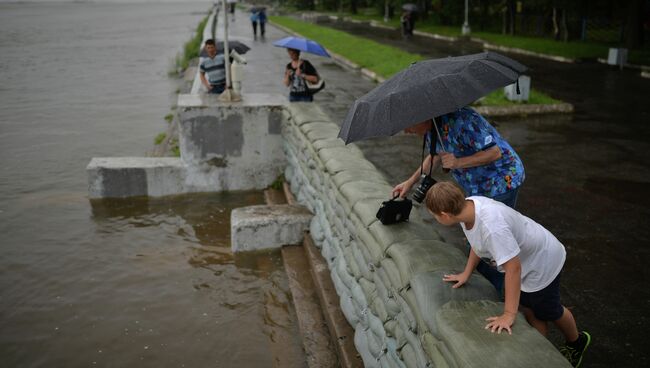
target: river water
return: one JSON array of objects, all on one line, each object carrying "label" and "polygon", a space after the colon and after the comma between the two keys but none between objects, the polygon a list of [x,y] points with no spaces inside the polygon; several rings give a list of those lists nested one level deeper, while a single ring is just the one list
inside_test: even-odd
[{"label": "river water", "polygon": [[210,3],[42,3],[0,3],[0,367],[77,367],[86,366],[191,367],[300,366],[304,364],[281,257],[275,252],[236,257],[230,253],[229,222],[231,208],[264,202],[261,193],[187,195],[156,200],[88,201],[85,167],[93,156],[141,156],[152,147],[155,134],[166,129],[164,118],[175,101],[176,82],[166,77],[174,58],[206,12]]}]

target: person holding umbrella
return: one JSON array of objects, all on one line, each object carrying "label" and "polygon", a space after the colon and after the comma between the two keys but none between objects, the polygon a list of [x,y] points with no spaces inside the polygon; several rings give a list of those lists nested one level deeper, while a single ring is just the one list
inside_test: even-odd
[{"label": "person holding umbrella", "polygon": [[300,55],[302,51],[321,56],[328,57],[330,56],[327,52],[321,45],[314,41],[302,38],[289,36],[274,42],[274,46],[286,48],[291,61],[286,65],[283,83],[290,88],[289,100],[292,102],[304,101],[302,102],[313,102],[313,94],[324,88],[324,81],[321,79],[313,65],[307,60],[301,59]]},{"label": "person holding umbrella", "polygon": [[290,88],[289,99],[290,102],[313,102],[313,96],[310,92],[308,87],[307,82],[314,83],[318,82],[319,77],[317,72],[313,65],[308,60],[300,58],[300,50],[288,48],[287,51],[291,61],[286,65],[283,83]]},{"label": "person holding umbrella", "polygon": [[[421,174],[441,165],[451,171],[452,175],[468,196],[477,195],[484,196],[503,202],[511,207],[515,208],[518,191],[525,178],[523,163],[515,151],[483,117],[467,105],[495,89],[517,82],[518,78],[527,68],[514,60],[493,52],[487,52],[478,54],[429,60],[415,63],[392,77],[356,101],[344,120],[339,136],[347,143],[359,139],[396,134],[401,131],[422,135],[430,153],[410,178],[394,187],[392,191],[393,196],[405,197],[421,176],[422,181],[415,191],[413,198],[421,203],[429,188],[436,182],[430,176]],[[482,262],[478,269],[495,287],[500,293],[503,289],[503,276],[496,269]]]},{"label": "person holding umbrella", "polygon": [[[436,118],[437,123],[429,119],[407,128],[405,132],[425,136],[428,145],[435,144],[435,154],[427,156],[423,164],[424,170],[435,169],[440,163],[444,169],[450,170],[453,177],[468,195],[479,195],[492,198],[515,209],[518,192],[525,179],[525,173],[523,164],[517,153],[486,119],[470,107],[465,107]],[[419,167],[410,178],[394,187],[393,194],[404,198],[422,174]]]}]

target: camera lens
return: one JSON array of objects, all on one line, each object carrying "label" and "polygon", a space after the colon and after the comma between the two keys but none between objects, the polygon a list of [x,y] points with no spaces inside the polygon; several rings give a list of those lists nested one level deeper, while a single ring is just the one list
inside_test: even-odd
[{"label": "camera lens", "polygon": [[435,179],[428,175],[423,175],[420,183],[418,187],[414,191],[413,196],[412,196],[415,201],[419,203],[423,203],[422,202],[426,196],[427,191],[436,183]]}]

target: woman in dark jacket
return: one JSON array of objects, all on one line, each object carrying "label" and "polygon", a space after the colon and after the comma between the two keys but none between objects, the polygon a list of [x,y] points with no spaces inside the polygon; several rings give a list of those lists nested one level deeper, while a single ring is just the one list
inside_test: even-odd
[{"label": "woman in dark jacket", "polygon": [[309,91],[307,83],[317,83],[319,79],[317,71],[309,61],[301,59],[299,50],[289,48],[287,51],[292,61],[287,64],[284,77],[284,85],[290,88],[289,100],[292,102],[313,102],[313,96]]}]

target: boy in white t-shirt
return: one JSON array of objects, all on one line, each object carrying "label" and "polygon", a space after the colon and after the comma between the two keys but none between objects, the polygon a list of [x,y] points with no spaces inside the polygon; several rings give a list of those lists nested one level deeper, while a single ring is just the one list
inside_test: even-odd
[{"label": "boy in white t-shirt", "polygon": [[565,336],[567,343],[560,350],[576,368],[580,365],[583,355],[590,343],[591,337],[586,331],[578,332],[575,320],[571,312],[560,303],[559,287],[560,275],[566,256],[564,247],[553,234],[531,219],[504,204],[486,197],[474,196],[466,198],[460,188],[449,182],[438,182],[428,192],[426,198],[426,207],[439,223],[450,226],[460,224],[471,246],[468,261],[464,271],[460,274],[444,275],[443,281],[454,282],[453,288],[457,288],[466,283],[482,258],[495,262],[499,271],[505,273],[505,306],[503,315],[486,318],[489,323],[484,327],[498,333],[504,330],[510,333],[520,304],[528,322],[546,337],[549,321],[553,322]]}]

